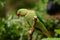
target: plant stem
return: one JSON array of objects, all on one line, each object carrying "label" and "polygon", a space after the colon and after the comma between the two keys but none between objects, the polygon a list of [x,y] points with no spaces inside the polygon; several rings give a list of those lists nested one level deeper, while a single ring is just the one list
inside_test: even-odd
[{"label": "plant stem", "polygon": [[35,26],[37,21],[37,17],[35,15],[34,20],[32,27],[29,31],[29,40],[32,40],[32,36],[35,29]]}]

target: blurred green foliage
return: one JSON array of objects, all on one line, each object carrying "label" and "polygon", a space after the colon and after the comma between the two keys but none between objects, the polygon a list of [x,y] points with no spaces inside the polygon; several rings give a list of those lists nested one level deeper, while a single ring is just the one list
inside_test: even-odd
[{"label": "blurred green foliage", "polygon": [[[47,13],[46,13],[46,6],[48,2],[48,0],[0,0],[0,40],[28,40],[29,37],[29,33],[28,32],[30,30],[31,26],[26,21],[24,17],[19,18],[16,15],[18,9],[20,9],[20,8],[33,9],[33,10],[37,10],[40,14],[42,17],[44,21],[46,18],[44,19],[44,15],[47,15]],[[40,40],[42,38],[43,40],[46,40],[46,39],[43,39],[43,38],[48,38],[48,37],[46,37],[41,31],[35,30],[35,32],[33,33],[33,37],[32,40]],[[56,22],[53,20],[54,22],[52,22],[52,20],[50,20],[47,23],[48,26],[47,28],[49,32],[50,30],[53,30],[51,29],[53,27],[53,23],[54,25],[57,25]],[[56,37],[60,37],[60,32],[59,32],[60,30],[57,30],[55,29],[55,33],[54,36],[51,36],[56,38]],[[51,21],[51,22],[50,21]],[[59,26],[60,27],[60,26]],[[54,28],[53,29],[54,29]],[[53,32],[52,32],[53,33]],[[48,40],[48,39],[47,40]],[[50,39],[51,40],[51,39]],[[55,39],[54,40],[55,40]],[[58,39],[57,40],[58,40]]]},{"label": "blurred green foliage", "polygon": [[60,38],[43,38],[45,39],[41,39],[44,40],[60,40]]}]

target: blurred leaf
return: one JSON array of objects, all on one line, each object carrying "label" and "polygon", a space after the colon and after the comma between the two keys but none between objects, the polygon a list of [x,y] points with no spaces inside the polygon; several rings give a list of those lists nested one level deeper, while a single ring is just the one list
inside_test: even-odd
[{"label": "blurred leaf", "polygon": [[60,34],[60,29],[55,29],[54,31],[58,34]]},{"label": "blurred leaf", "polygon": [[41,40],[60,40],[60,38],[44,38]]}]

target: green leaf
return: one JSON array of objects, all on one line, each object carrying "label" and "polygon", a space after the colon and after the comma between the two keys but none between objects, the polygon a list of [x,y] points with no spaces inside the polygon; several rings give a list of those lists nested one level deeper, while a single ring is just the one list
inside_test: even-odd
[{"label": "green leaf", "polygon": [[41,40],[60,40],[60,38],[44,38]]},{"label": "green leaf", "polygon": [[60,29],[55,29],[54,31],[58,34],[60,34]]}]

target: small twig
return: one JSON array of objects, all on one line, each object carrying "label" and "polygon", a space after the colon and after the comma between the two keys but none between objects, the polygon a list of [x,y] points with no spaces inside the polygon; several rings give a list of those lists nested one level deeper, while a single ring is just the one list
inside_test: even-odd
[{"label": "small twig", "polygon": [[37,21],[37,17],[35,15],[34,17],[34,21],[32,27],[29,31],[29,40],[32,40],[32,36],[35,29],[35,26]]}]

